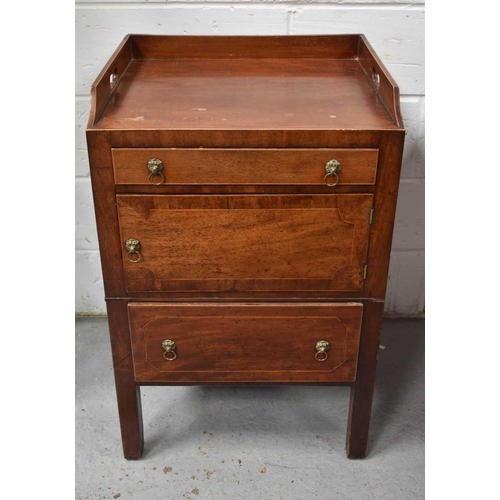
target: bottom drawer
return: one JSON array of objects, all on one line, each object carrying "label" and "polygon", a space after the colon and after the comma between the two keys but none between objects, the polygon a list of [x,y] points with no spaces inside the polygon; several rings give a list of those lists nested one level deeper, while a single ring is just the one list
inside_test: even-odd
[{"label": "bottom drawer", "polygon": [[219,382],[349,382],[355,381],[363,305],[358,303],[264,304],[236,304],[130,303],[128,307],[136,382],[204,383]]}]

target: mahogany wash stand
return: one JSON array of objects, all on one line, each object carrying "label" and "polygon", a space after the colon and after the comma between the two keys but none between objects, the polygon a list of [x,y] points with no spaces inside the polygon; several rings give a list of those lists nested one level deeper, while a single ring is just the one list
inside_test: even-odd
[{"label": "mahogany wash stand", "polygon": [[218,37],[129,35],[123,40],[92,86],[87,138],[124,455],[128,459],[140,459],[143,449],[140,385],[212,384],[335,384],[351,386],[346,445],[348,458],[365,458],[405,131],[400,111],[398,87],[363,35]]}]

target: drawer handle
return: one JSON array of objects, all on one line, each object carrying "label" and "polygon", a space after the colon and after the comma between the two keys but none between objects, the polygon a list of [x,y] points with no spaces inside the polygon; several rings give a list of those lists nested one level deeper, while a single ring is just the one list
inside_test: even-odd
[{"label": "drawer handle", "polygon": [[[335,159],[332,159],[326,163],[325,167],[326,173],[324,180],[325,184],[330,187],[333,187],[337,185],[339,181],[339,174],[341,170],[341,166],[340,162]],[[328,177],[335,177],[335,182],[331,183],[327,182]]]},{"label": "drawer handle", "polygon": [[171,361],[175,360],[177,357],[177,355],[175,351],[176,347],[176,345],[174,341],[167,339],[163,341],[162,342],[162,347],[164,351],[163,356],[166,360]]},{"label": "drawer handle", "polygon": [[129,261],[135,263],[139,262],[143,258],[139,251],[141,247],[140,241],[134,238],[129,238],[131,239],[126,240],[125,245],[127,252],[127,257]]},{"label": "drawer handle", "polygon": [[328,357],[328,351],[330,347],[329,341],[321,340],[317,342],[315,347],[316,351],[315,356],[316,360],[321,362],[326,361]]},{"label": "drawer handle", "polygon": [[[159,159],[155,158],[151,158],[148,162],[147,166],[150,173],[148,179],[149,183],[152,185],[160,185],[165,182],[165,178],[162,172],[164,168],[163,162]],[[160,178],[159,182],[155,182],[154,180],[157,176]]]}]

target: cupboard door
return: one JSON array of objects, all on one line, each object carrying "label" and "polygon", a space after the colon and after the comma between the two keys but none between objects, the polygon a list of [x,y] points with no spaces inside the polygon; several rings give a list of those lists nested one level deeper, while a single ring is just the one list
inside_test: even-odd
[{"label": "cupboard door", "polygon": [[[372,194],[344,194],[340,195],[179,196],[159,195],[118,195],[117,200],[127,292],[205,291],[363,291],[363,270],[367,257],[369,234],[369,216],[373,201]],[[127,253],[125,242],[131,238],[140,242],[140,251]]]}]

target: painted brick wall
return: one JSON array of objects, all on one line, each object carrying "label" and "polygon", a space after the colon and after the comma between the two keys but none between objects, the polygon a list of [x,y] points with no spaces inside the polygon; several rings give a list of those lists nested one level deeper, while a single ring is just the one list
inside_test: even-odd
[{"label": "painted brick wall", "polygon": [[104,314],[103,286],[99,258],[84,129],[87,121],[90,85],[123,37],[129,33],[215,35],[272,34],[315,34],[364,33],[400,86],[402,98],[402,110],[407,130],[403,169],[392,252],[386,308],[387,313],[407,315],[422,314],[424,309],[424,36],[424,5],[422,0],[340,0],[336,1],[318,0],[287,1],[277,0],[234,0],[230,2],[186,0],[182,1],[148,0],[139,1],[119,0],[89,0],[85,2],[77,0],[76,7],[76,282],[76,313],[81,314]]}]

